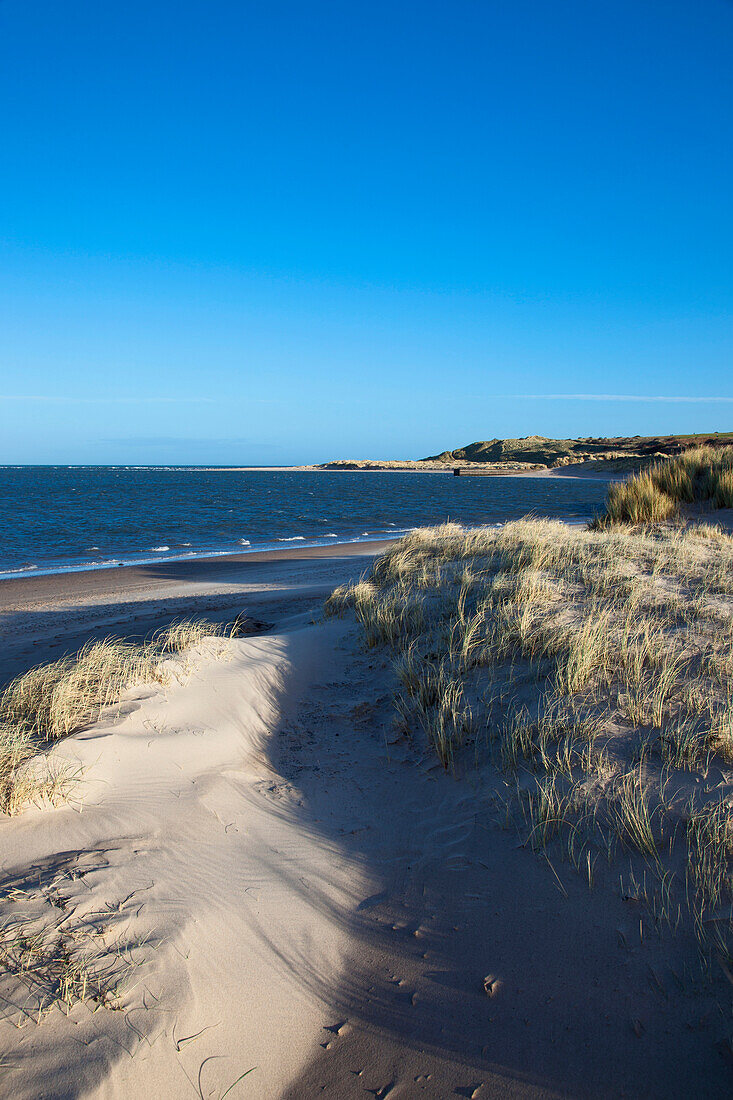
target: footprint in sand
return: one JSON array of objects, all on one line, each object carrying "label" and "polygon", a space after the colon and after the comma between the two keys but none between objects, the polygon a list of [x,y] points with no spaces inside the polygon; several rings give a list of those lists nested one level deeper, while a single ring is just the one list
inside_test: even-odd
[{"label": "footprint in sand", "polygon": [[367,1092],[375,1097],[375,1100],[385,1100],[392,1092],[395,1087],[397,1082],[394,1080],[389,1083],[379,1088],[366,1090]]},{"label": "footprint in sand", "polygon": [[357,911],[362,911],[370,909],[381,904],[388,899],[389,896],[387,892],[382,892],[370,896],[363,900],[357,907]]},{"label": "footprint in sand", "polygon": [[[348,1022],[348,1020],[344,1020],[332,1025],[325,1025],[323,1029],[333,1034],[334,1038],[339,1036],[342,1030]],[[324,1050],[329,1050],[333,1044],[333,1039],[329,1039],[329,1040],[320,1044]]]},{"label": "footprint in sand", "polygon": [[483,987],[485,992],[488,997],[493,998],[498,993],[501,988],[502,984],[501,980],[494,975],[490,974],[485,977],[483,983]]},{"label": "footprint in sand", "polygon": [[324,1030],[330,1031],[335,1035],[339,1035],[340,1032],[348,1022],[347,1019],[338,1023],[331,1025],[324,1026]]}]

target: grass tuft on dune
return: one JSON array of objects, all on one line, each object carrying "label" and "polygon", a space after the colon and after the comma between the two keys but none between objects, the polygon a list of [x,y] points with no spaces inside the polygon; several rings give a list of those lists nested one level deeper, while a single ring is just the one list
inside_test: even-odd
[{"label": "grass tuft on dune", "polygon": [[702,447],[689,450],[669,461],[663,461],[621,483],[612,485],[609,490],[605,513],[596,519],[594,526],[599,529],[620,524],[636,525],[661,523],[677,515],[681,505],[703,504],[713,509],[733,507],[733,447],[714,448]]},{"label": "grass tuft on dune", "polygon": [[201,619],[176,621],[154,635],[151,641],[140,644],[114,637],[87,643],[76,654],[33,668],[9,683],[0,696],[0,813],[15,814],[30,801],[44,798],[54,802],[65,793],[71,777],[63,771],[53,772],[36,758],[43,745],[68,736],[97,720],[105,708],[118,702],[126,691],[133,686],[166,682],[171,675],[170,658],[183,653],[207,638],[223,636],[227,631],[219,625]]},{"label": "grass tuft on dune", "polygon": [[[656,921],[688,907],[702,950],[719,954],[723,942],[733,946],[733,824],[733,538],[707,526],[574,529],[553,520],[521,520],[497,530],[463,531],[452,524],[413,532],[381,555],[358,584],[342,587],[328,600],[325,613],[344,615],[352,606],[367,645],[389,647],[395,674],[395,722],[407,737],[429,746],[447,770],[493,763],[516,788],[506,811],[524,830],[524,842],[546,854],[554,849],[593,885],[599,866],[624,858],[647,862],[658,886],[648,897]],[[654,488],[670,499],[699,499],[703,490],[721,498],[729,472],[723,463],[705,475],[698,466],[703,458],[686,456],[684,466],[665,465]],[[709,937],[713,909],[726,903],[727,918],[714,913],[715,946]],[[713,767],[720,779],[715,789],[704,782]]]}]

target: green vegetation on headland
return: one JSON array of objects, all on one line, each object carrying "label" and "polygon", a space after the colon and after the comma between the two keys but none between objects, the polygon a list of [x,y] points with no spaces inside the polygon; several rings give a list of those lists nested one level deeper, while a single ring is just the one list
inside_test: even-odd
[{"label": "green vegetation on headland", "polygon": [[573,439],[553,439],[536,435],[517,439],[496,439],[475,442],[461,448],[416,460],[341,459],[321,464],[315,468],[328,471],[391,470],[448,470],[457,467],[497,474],[571,468],[566,471],[597,475],[621,475],[638,471],[660,460],[679,455],[693,448],[707,447],[715,449],[733,444],[733,433],[709,433],[693,435],[673,435],[642,437],[593,437]]},{"label": "green vegetation on headland", "polygon": [[596,460],[633,459],[647,459],[664,455],[676,455],[692,447],[716,447],[733,443],[733,433],[708,433],[710,434],[604,438],[552,439],[540,436],[530,436],[518,439],[495,439],[475,442],[464,447],[425,458],[426,462],[526,463],[538,466],[553,467]]}]

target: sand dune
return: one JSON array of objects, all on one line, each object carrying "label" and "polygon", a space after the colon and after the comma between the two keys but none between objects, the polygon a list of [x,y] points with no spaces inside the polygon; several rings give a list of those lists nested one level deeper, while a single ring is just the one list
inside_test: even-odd
[{"label": "sand dune", "polygon": [[52,1095],[131,1095],[143,1086],[157,1096],[176,1096],[200,1079],[206,1095],[220,1095],[243,1071],[256,1066],[249,1095],[278,1096],[322,1038],[322,1027],[331,1021],[322,997],[338,980],[347,937],[339,913],[351,911],[369,887],[357,864],[338,858],[298,810],[302,795],[272,769],[268,755],[269,732],[289,713],[323,660],[323,646],[313,646],[302,630],[286,636],[230,643],[232,652],[224,662],[201,654],[189,682],[141,700],[124,719],[97,727],[61,744],[53,755],[84,767],[78,805],[47,811],[31,809],[4,827],[3,862],[11,880],[30,892],[29,913],[47,907],[50,893],[63,899],[64,924],[106,929],[98,938],[100,952],[128,951],[133,965],[125,975],[119,1013],[76,1007],[68,1018],[53,1010],[39,1027],[25,1016],[33,1007],[13,980],[4,981],[5,1019],[26,1024],[17,1030],[6,1027],[5,1048],[15,1068],[7,1080],[15,1096],[39,1097],[52,1081]]},{"label": "sand dune", "polygon": [[3,1094],[18,1097],[224,1096],[239,1097],[358,1097],[721,1096],[727,1093],[730,1069],[714,1047],[722,1009],[709,994],[672,985],[665,946],[632,903],[604,890],[592,891],[566,867],[550,868],[502,825],[501,776],[486,769],[447,776],[427,747],[399,738],[393,722],[390,656],[364,649],[358,629],[346,620],[311,622],[320,605],[270,592],[274,630],[245,640],[207,642],[189,657],[186,675],[167,689],[132,692],[121,713],[59,744],[52,755],[84,769],[75,802],[53,809],[30,809],[3,824],[2,857],[6,886],[0,917],[5,925],[30,916],[75,934],[93,973],[106,965],[122,977],[119,999],[95,1010],[77,1004],[66,1017],[57,1007],[36,1023],[33,997],[8,975],[3,978]]}]

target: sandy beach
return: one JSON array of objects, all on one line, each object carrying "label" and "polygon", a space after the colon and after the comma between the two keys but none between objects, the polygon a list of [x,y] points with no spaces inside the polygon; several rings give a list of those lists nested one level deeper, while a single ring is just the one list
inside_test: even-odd
[{"label": "sandy beach", "polygon": [[[255,467],[206,467],[207,472],[229,472],[234,473],[264,471],[272,472],[353,473],[391,474],[396,473],[439,473],[454,477],[454,465],[442,463],[436,464],[420,461],[387,461],[381,463],[366,461],[352,465],[343,464]],[[567,466],[527,469],[517,468],[509,464],[494,465],[474,464],[473,469],[482,468],[482,476],[521,478],[578,478],[603,481],[623,480],[628,474],[599,470],[595,464],[579,463]],[[465,463],[456,462],[455,466],[467,467]]]},{"label": "sandy beach", "polygon": [[205,614],[215,622],[235,617],[245,607],[255,618],[265,605],[270,615],[298,610],[303,606],[315,606],[341,581],[367,568],[374,555],[390,543],[374,541],[327,547],[298,548],[237,554],[117,568],[21,577],[0,582],[0,682],[6,681],[33,664],[53,660],[80,647],[85,641],[115,634],[139,639],[174,618]]},{"label": "sandy beach", "polygon": [[240,3],[87,3],[0,3],[2,420],[0,436],[0,1100],[733,1100],[733,249],[733,3]]},{"label": "sandy beach", "polygon": [[329,553],[321,549],[9,582],[1,586],[6,676],[33,657],[44,660],[108,632],[143,634],[173,616],[201,614],[222,620],[243,610],[254,620],[251,637],[207,640],[182,657],[168,686],[132,689],[119,710],[55,746],[50,756],[78,776],[70,800],[52,809],[31,807],[3,824],[2,860],[6,886],[0,921],[49,920],[120,983],[113,1008],[53,1008],[37,1023],[34,996],[8,973],[2,980],[3,1094],[19,1098],[152,1095],[287,1097],[378,1097],[723,1096],[729,1083],[729,1066],[714,1047],[720,1009],[713,993],[674,992],[666,976],[667,948],[636,904],[604,889],[591,890],[566,866],[537,857],[507,824],[500,773],[465,761],[457,774],[446,773],[426,743],[405,739],[395,727],[390,653],[366,648],[353,618],[323,620],[323,598],[334,586],[358,578],[383,546],[362,545]]}]

